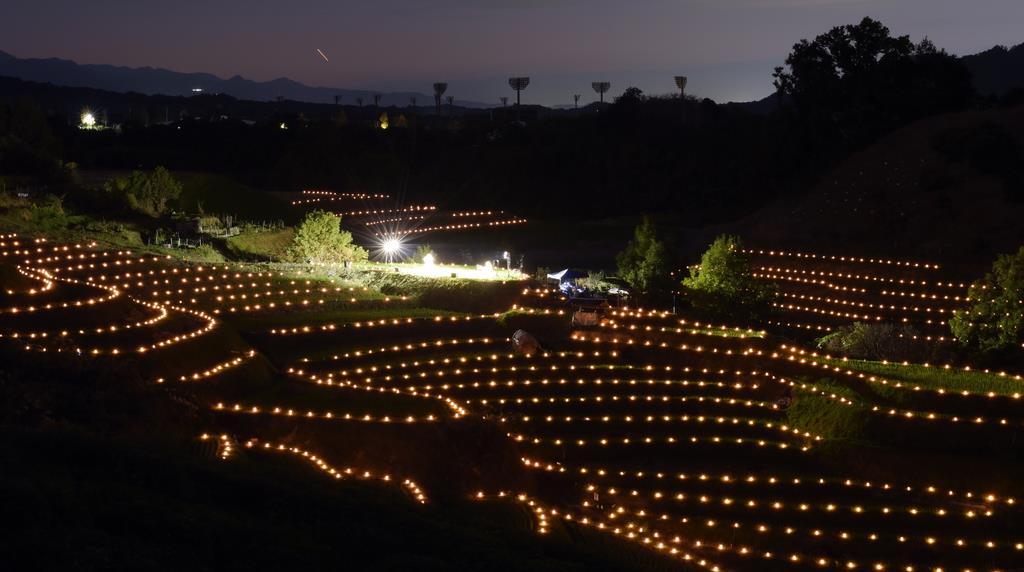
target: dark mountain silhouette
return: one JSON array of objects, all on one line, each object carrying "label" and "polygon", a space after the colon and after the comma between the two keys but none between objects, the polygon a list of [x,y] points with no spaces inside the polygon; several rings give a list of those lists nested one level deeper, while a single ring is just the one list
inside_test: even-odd
[{"label": "dark mountain silhouette", "polygon": [[1015,89],[1024,89],[1024,43],[1010,48],[1003,46],[998,46],[977,54],[963,57],[962,60],[972,73],[975,86],[978,92],[984,95],[1000,95]]},{"label": "dark mountain silhouette", "polygon": [[[316,103],[334,103],[334,97],[340,95],[343,103],[354,104],[359,96],[367,104],[373,103],[373,93],[382,93],[381,105],[408,106],[411,97],[416,97],[419,105],[432,105],[433,95],[415,92],[381,92],[309,86],[284,77],[264,82],[249,80],[238,75],[225,79],[206,73],[187,73],[152,67],[133,68],[121,66],[94,64],[79,64],[73,61],[59,58],[19,58],[0,50],[0,76],[8,76],[33,81],[73,87],[85,87],[120,92],[136,92],[146,94],[191,95],[193,88],[201,88],[205,93],[224,94],[240,99],[259,101],[270,101],[279,97],[289,100]],[[482,103],[457,99],[456,104],[463,107],[492,107]]]}]

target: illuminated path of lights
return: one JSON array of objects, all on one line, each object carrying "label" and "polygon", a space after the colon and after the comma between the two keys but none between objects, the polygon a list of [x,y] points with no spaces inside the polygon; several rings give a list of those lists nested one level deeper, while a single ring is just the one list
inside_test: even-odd
[{"label": "illuminated path of lights", "polygon": [[[664,556],[666,567],[718,570],[817,569],[931,571],[1020,569],[1024,564],[1024,535],[1017,499],[985,465],[972,465],[971,478],[947,482],[942,470],[864,474],[833,458],[845,446],[815,428],[791,423],[788,409],[812,399],[865,420],[874,435],[892,436],[924,458],[948,446],[984,452],[1010,446],[1024,425],[1018,372],[991,372],[995,391],[925,386],[858,371],[840,356],[824,356],[774,335],[777,330],[826,330],[854,320],[906,320],[935,342],[944,343],[949,312],[964,305],[967,285],[943,280],[939,264],[752,250],[761,277],[779,284],[785,324],[710,324],[656,310],[622,308],[606,313],[597,327],[576,331],[527,356],[512,350],[510,329],[497,314],[334,320],[309,309],[373,307],[403,309],[414,301],[402,295],[384,296],[342,283],[232,265],[184,265],[162,257],[98,249],[93,245],[61,245],[4,234],[0,239],[0,262],[19,269],[0,307],[0,337],[34,351],[70,352],[84,360],[188,354],[240,319],[261,320],[251,347],[232,347],[152,372],[152,382],[196,388],[219,423],[199,438],[216,444],[217,458],[284,456],[310,466],[329,479],[360,479],[399,488],[415,503],[432,502],[426,475],[409,474],[402,466],[340,462],[329,438],[298,440],[283,428],[310,428],[301,435],[363,435],[355,431],[414,430],[481,422],[494,426],[530,478],[517,487],[482,487],[466,494],[482,502],[522,503],[541,535],[561,526],[586,528],[602,541],[631,543]],[[279,354],[284,356],[280,393],[215,395],[220,383]],[[565,304],[556,292],[524,287],[513,309],[525,319],[568,320]],[[345,204],[377,197],[347,196],[310,191],[304,200]],[[502,214],[471,211],[451,218],[474,221]],[[960,371],[966,365],[931,365]]]}]

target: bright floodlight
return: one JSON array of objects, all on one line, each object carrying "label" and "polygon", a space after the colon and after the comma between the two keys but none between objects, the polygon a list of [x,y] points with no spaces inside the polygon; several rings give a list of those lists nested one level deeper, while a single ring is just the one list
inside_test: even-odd
[{"label": "bright floodlight", "polygon": [[385,240],[382,245],[382,249],[386,255],[391,256],[398,253],[401,248],[401,242],[396,238],[392,237]]},{"label": "bright floodlight", "polygon": [[80,120],[81,125],[86,128],[91,128],[95,127],[96,122],[95,117],[92,113],[88,111],[84,111],[81,115]]}]

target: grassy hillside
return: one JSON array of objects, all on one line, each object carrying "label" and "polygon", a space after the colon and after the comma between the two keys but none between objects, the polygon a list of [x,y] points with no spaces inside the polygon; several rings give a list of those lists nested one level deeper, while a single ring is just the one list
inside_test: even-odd
[{"label": "grassy hillside", "polygon": [[174,176],[182,183],[183,190],[180,200],[181,207],[188,212],[197,212],[200,206],[205,213],[220,215],[231,215],[239,218],[260,221],[284,220],[289,223],[293,217],[288,204],[273,195],[253,189],[233,179],[215,173],[175,172]]},{"label": "grassy hillside", "polygon": [[1024,227],[1019,224],[1024,211],[1024,178],[1021,174],[1024,139],[1024,106],[1010,109],[965,112],[926,119],[892,133],[871,146],[847,158],[799,200],[782,201],[736,224],[741,233],[762,244],[785,245],[816,244],[820,250],[850,251],[849,244],[857,244],[857,252],[884,254],[912,252],[921,257],[963,262],[966,266],[988,265],[995,253],[1009,251],[1024,243]]}]

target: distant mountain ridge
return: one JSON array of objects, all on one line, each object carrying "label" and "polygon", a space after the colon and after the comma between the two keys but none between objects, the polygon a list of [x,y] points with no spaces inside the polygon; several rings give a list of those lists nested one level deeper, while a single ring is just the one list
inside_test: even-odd
[{"label": "distant mountain ridge", "polygon": [[984,95],[1000,95],[1015,89],[1024,89],[1024,43],[1008,48],[1001,45],[979,53],[960,58],[972,73],[975,86],[978,92]]},{"label": "distant mountain ridge", "polygon": [[[334,103],[336,96],[340,96],[343,104],[354,105],[358,97],[366,104],[372,104],[374,93],[381,93],[381,105],[407,106],[411,97],[416,97],[418,105],[432,105],[433,95],[416,92],[384,92],[308,86],[287,78],[280,78],[263,82],[250,80],[238,75],[226,79],[207,73],[188,73],[150,67],[135,68],[102,64],[79,64],[71,60],[56,58],[22,58],[0,51],[0,76],[9,76],[31,81],[74,87],[85,87],[120,92],[137,92],[149,95],[191,95],[193,88],[202,88],[205,93],[221,93],[240,99],[259,101],[271,101],[279,97],[290,100],[314,103]],[[456,100],[455,104],[464,107],[493,107],[479,102]]]},{"label": "distant mountain ridge", "polygon": [[[259,82],[237,75],[224,79],[209,73],[193,72],[178,72],[161,68],[146,67],[136,68],[103,64],[81,64],[63,58],[20,58],[0,50],[0,75],[63,86],[92,88],[117,92],[137,92],[149,95],[187,96],[192,94],[192,88],[202,88],[204,92],[226,94],[241,100],[272,101],[279,97],[289,100],[312,103],[334,103],[336,96],[341,96],[342,103],[353,106],[359,97],[365,104],[371,104],[374,93],[382,94],[381,104],[387,106],[408,106],[412,97],[416,97],[418,105],[428,106],[433,103],[433,95],[417,92],[382,92],[309,86],[287,78]],[[973,74],[976,90],[983,95],[1001,95],[1014,89],[1024,89],[1024,43],[1012,47],[996,46],[988,50],[960,58]],[[730,103],[757,113],[765,113],[777,108],[779,103],[774,93],[760,100]],[[455,99],[456,106],[472,108],[491,108],[491,104]]]}]

